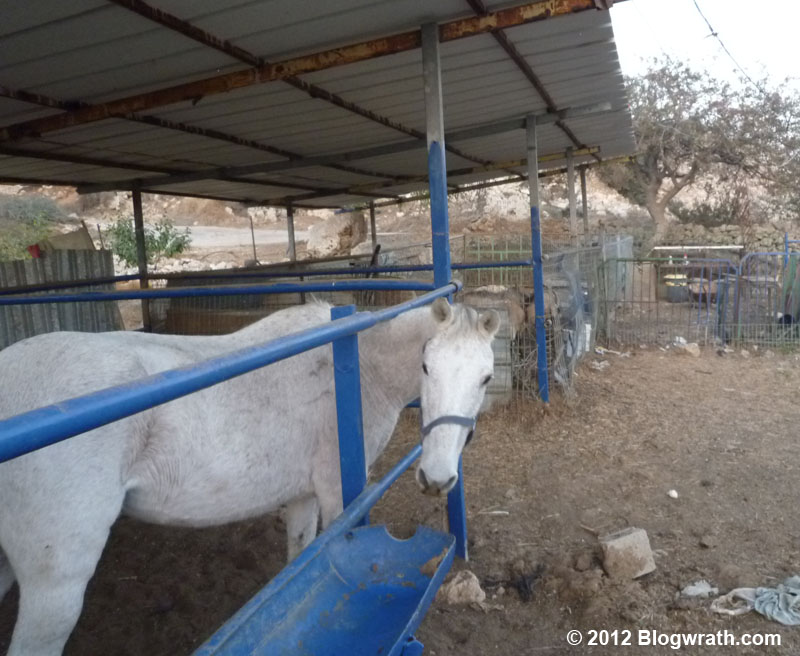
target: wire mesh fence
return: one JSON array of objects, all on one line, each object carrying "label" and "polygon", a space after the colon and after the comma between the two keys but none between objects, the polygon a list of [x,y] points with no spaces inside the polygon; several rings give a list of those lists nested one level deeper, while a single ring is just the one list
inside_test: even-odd
[{"label": "wire mesh fence", "polygon": [[[597,237],[583,247],[576,241],[544,241],[542,246],[545,295],[545,337],[549,387],[569,395],[573,391],[575,369],[582,356],[593,348],[597,327],[601,285],[599,273],[601,263],[611,257],[632,257],[632,237]],[[512,390],[515,397],[540,398],[538,379],[538,348],[536,336],[532,268],[528,267],[493,268],[464,271],[465,291],[462,296],[466,302],[477,307],[491,306],[491,302],[481,302],[481,296],[502,299],[511,325],[509,351]],[[503,262],[530,256],[530,236],[520,235],[471,236],[465,242],[465,258],[477,262]],[[616,280],[614,276],[609,276],[609,283]]]},{"label": "wire mesh fence", "polygon": [[612,259],[602,263],[600,277],[601,287],[598,334],[606,341],[621,344],[667,344],[681,339],[702,344],[730,341],[732,329],[736,322],[736,304],[737,268],[730,260],[682,258]]}]

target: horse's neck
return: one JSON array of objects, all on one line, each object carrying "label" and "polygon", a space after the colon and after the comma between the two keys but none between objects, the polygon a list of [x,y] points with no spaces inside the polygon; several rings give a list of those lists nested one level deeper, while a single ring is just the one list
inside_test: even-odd
[{"label": "horse's neck", "polygon": [[369,460],[374,460],[383,448],[395,425],[400,412],[408,403],[419,396],[421,376],[422,350],[425,342],[434,335],[436,328],[429,307],[425,307],[403,314],[389,322],[377,326],[359,335],[359,347],[362,364],[362,394],[364,398],[364,424]]}]

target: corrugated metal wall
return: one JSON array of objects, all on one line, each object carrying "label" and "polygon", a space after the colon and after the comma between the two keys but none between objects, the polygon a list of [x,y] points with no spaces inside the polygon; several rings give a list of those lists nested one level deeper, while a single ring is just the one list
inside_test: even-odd
[{"label": "corrugated metal wall", "polygon": [[[74,331],[97,332],[120,330],[124,327],[116,302],[93,302],[89,303],[65,303],[33,305],[5,306],[0,307],[0,349],[20,340],[38,334],[56,331]],[[48,252],[44,258],[6,262],[0,262],[0,288],[5,288],[54,282],[114,276],[114,269],[111,251],[65,250]],[[60,292],[109,290],[112,286],[107,284],[73,290],[59,290]]]}]

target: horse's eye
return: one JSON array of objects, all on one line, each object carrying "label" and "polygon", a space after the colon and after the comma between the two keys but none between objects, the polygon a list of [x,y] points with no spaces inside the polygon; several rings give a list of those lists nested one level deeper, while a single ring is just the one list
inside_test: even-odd
[{"label": "horse's eye", "polygon": [[492,380],[493,376],[492,374],[488,375],[482,380],[481,385],[484,386],[486,385]]},{"label": "horse's eye", "polygon": [[422,369],[424,373],[424,374],[428,375],[428,369],[425,363],[422,364]]}]

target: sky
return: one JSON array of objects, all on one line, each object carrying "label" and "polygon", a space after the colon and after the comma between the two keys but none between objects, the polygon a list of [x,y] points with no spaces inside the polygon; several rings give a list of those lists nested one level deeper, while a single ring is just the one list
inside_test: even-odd
[{"label": "sky", "polygon": [[[736,65],[724,51],[717,39],[711,36],[709,28],[692,0],[626,0],[615,3],[611,11],[616,41],[623,73],[627,75],[639,74],[646,70],[646,59],[665,54],[690,63],[694,69],[708,69],[714,76],[733,82],[737,76]],[[768,75],[772,83],[779,85],[788,77],[792,87],[800,91],[800,59],[796,53],[797,31],[800,26],[800,0],[695,0],[702,12],[738,64],[756,81]]]}]

